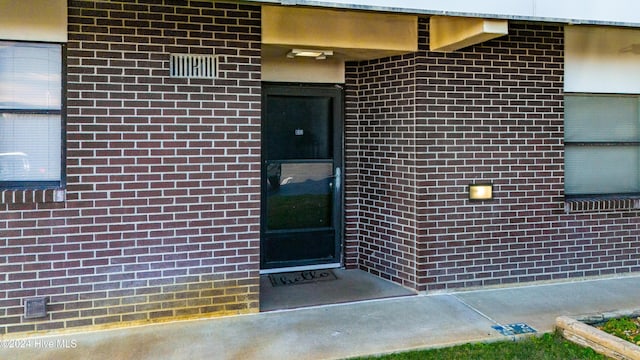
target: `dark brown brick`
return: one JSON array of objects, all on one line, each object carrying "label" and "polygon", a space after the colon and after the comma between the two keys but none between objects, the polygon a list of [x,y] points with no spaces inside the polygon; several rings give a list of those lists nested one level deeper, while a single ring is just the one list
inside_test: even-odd
[{"label": "dark brown brick", "polygon": [[[192,2],[187,8],[183,1],[168,0],[134,3],[116,0],[108,2],[73,1],[69,3],[68,84],[67,152],[68,180],[66,203],[49,205],[53,198],[53,192],[2,191],[0,199],[0,243],[5,257],[1,279],[9,297],[0,306],[11,314],[22,314],[22,297],[43,293],[52,295],[54,315],[51,320],[39,323],[37,330],[125,321],[144,321],[152,318],[202,314],[225,310],[213,307],[202,309],[224,293],[182,292],[181,310],[158,311],[173,304],[174,295],[161,299],[148,308],[123,305],[148,301],[135,294],[154,294],[162,292],[161,286],[185,281],[184,276],[192,273],[188,280],[194,288],[213,286],[205,277],[218,270],[221,278],[233,272],[245,273],[242,263],[217,270],[199,264],[212,253],[200,250],[200,244],[212,241],[200,235],[211,230],[213,222],[229,216],[223,212],[205,212],[196,206],[191,209],[185,204],[199,204],[198,196],[214,194],[229,184],[204,181],[226,171],[224,167],[209,169],[209,177],[189,176],[213,160],[189,149],[189,141],[196,141],[213,133],[212,127],[190,127],[180,116],[188,116],[192,125],[214,120],[218,123],[232,123],[238,112],[213,114],[213,108],[242,108],[247,100],[259,109],[260,97],[240,99],[236,96],[223,97],[239,90],[221,86],[209,89],[203,98],[202,84],[211,86],[211,81],[194,81],[195,86],[174,87],[171,83],[187,85],[188,80],[168,79],[168,52],[212,53],[211,45],[223,52],[237,53],[255,40],[211,42],[223,34],[246,30],[210,26],[225,16],[234,24],[242,20],[259,19],[259,7],[247,5],[243,11],[228,15],[222,10],[214,10],[211,2]],[[17,316],[3,316],[0,333],[36,330]],[[255,242],[232,245],[237,248],[254,246],[259,237],[259,228],[219,228],[237,239],[236,230]],[[222,138],[247,132],[243,137],[259,139],[260,127],[215,131]],[[260,158],[244,159],[254,163],[254,171],[234,172],[235,176],[247,177],[246,182],[259,182]],[[238,63],[259,63],[260,53],[256,52],[236,57]],[[233,152],[237,142],[215,144],[221,152]],[[225,196],[208,196],[209,205],[226,204]],[[253,187],[246,195],[252,194],[251,200],[259,209],[259,188]],[[243,85],[244,90],[259,94],[260,82]],[[259,155],[260,141],[245,145]],[[255,125],[261,123],[258,111],[248,116]],[[191,145],[200,148],[209,148],[214,145],[210,142]],[[260,222],[258,212],[244,216],[252,216],[254,225]],[[249,70],[259,79],[259,66]],[[237,9],[238,4],[230,4],[223,9]],[[258,268],[258,257],[249,260]],[[257,273],[251,281],[257,285]],[[224,247],[225,239],[216,243]],[[221,98],[213,103],[214,94]],[[185,164],[179,170],[174,164]]]},{"label": "dark brown brick", "polygon": [[[477,45],[451,53],[428,53],[428,23],[420,21],[420,52],[399,58],[394,57],[347,64],[346,105],[346,190],[347,196],[346,263],[421,290],[430,290],[534,281],[632,271],[638,261],[617,262],[602,248],[584,251],[605,239],[616,246],[639,241],[615,233],[623,213],[633,218],[639,215],[628,203],[594,203],[590,210],[586,204],[572,203],[569,214],[564,213],[562,159],[563,121],[562,97],[563,55],[563,29],[554,25],[511,23],[510,35],[500,41]],[[481,181],[493,181],[496,200],[484,204],[468,203],[465,192],[467,184]],[[543,260],[548,247],[553,247],[553,253],[579,264],[582,271]],[[572,239],[588,239],[578,247]],[[413,168],[402,166],[407,159]],[[395,121],[402,118],[409,120],[403,124]],[[585,217],[579,214],[584,211],[592,211]],[[637,232],[636,221],[630,228]]]}]

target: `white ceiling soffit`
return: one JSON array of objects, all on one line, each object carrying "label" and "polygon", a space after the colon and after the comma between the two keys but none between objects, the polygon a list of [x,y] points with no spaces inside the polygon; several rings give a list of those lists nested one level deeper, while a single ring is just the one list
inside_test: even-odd
[{"label": "white ceiling soffit", "polygon": [[580,24],[590,24],[613,25],[640,27],[640,1],[635,0],[481,0],[374,0],[258,0],[252,2],[273,3],[285,5],[302,5],[396,12],[423,14],[477,17],[505,19],[531,20]]},{"label": "white ceiling soffit", "polygon": [[430,50],[442,52],[453,51],[469,46],[487,41],[508,34],[508,20],[502,20],[463,17],[436,16],[431,16],[429,30]]},{"label": "white ceiling soffit", "polygon": [[331,51],[331,58],[338,58],[344,60],[361,60],[408,53],[417,51],[418,36],[417,15],[412,15],[351,11],[338,11],[334,9],[323,9],[304,7],[262,6],[262,33],[263,57],[285,57],[294,49],[313,49]]}]

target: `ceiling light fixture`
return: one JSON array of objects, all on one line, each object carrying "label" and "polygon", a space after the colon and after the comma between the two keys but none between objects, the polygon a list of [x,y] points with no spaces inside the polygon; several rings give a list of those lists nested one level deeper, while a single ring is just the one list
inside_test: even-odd
[{"label": "ceiling light fixture", "polygon": [[293,49],[287,54],[287,58],[304,57],[312,57],[318,60],[323,60],[327,58],[327,56],[333,56],[333,50],[326,50],[304,49]]}]

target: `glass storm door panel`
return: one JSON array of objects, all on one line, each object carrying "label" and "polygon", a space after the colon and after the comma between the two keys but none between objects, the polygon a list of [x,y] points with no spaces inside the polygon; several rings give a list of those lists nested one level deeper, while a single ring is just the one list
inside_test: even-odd
[{"label": "glass storm door panel", "polygon": [[297,86],[265,84],[263,88],[262,151],[263,156],[262,181],[262,216],[261,262],[264,269],[340,263],[342,216],[341,172],[342,142],[342,89],[331,86]]}]

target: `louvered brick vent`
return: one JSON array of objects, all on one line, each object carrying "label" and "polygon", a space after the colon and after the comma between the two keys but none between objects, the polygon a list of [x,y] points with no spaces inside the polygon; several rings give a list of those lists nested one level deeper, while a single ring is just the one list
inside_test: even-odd
[{"label": "louvered brick vent", "polygon": [[217,78],[218,62],[219,57],[211,55],[174,54],[171,54],[170,59],[170,76],[181,78]]}]

